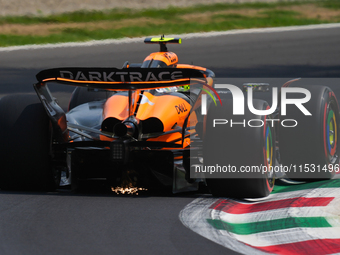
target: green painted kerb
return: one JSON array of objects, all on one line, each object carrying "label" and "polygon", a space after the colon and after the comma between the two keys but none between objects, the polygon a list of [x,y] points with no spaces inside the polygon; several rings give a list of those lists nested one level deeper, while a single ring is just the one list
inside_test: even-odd
[{"label": "green painted kerb", "polygon": [[272,193],[290,192],[295,191],[308,189],[319,188],[336,188],[340,187],[340,180],[330,180],[332,181],[326,180],[328,181],[308,182],[310,183],[298,184],[288,184],[281,182],[277,182]]},{"label": "green painted kerb", "polygon": [[327,221],[324,217],[289,217],[291,218],[278,219],[274,220],[257,222],[243,223],[230,223],[219,220],[207,219],[208,223],[215,228],[219,230],[225,230],[232,233],[240,235],[247,235],[259,233],[284,229],[295,228],[317,228],[332,227]]}]

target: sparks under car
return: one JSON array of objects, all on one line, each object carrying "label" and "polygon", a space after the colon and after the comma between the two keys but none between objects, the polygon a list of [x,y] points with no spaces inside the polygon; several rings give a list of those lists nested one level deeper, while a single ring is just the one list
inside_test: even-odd
[{"label": "sparks under car", "polygon": [[[110,187],[131,183],[149,187],[160,186],[171,187],[174,193],[196,190],[199,182],[206,184],[214,196],[251,197],[265,197],[272,191],[277,175],[274,170],[242,173],[224,172],[222,177],[215,178],[206,172],[198,176],[191,174],[196,169],[206,169],[212,166],[231,166],[239,170],[243,165],[273,168],[280,165],[314,164],[328,168],[316,173],[305,173],[302,177],[288,172],[287,177],[298,179],[331,179],[336,172],[329,170],[339,163],[338,137],[339,126],[339,107],[335,95],[328,87],[320,86],[307,87],[313,97],[305,105],[313,114],[309,117],[288,108],[285,119],[298,119],[299,125],[293,128],[285,128],[279,124],[282,117],[279,110],[269,115],[254,115],[247,107],[243,116],[233,116],[233,99],[228,90],[214,86],[214,72],[202,67],[178,63],[177,55],[167,50],[166,43],[181,43],[181,38],[145,38],[145,43],[160,44],[160,51],[148,55],[141,64],[124,63],[123,68],[83,68],[69,67],[44,70],[36,75],[38,81],[34,86],[37,95],[9,95],[0,99],[0,189],[37,189],[52,190],[58,187],[62,175],[66,177],[73,189],[80,189],[83,183],[98,179],[105,180]],[[67,113],[60,107],[48,88],[48,83],[58,83],[75,86]],[[231,119],[239,121],[257,120],[264,124],[257,127],[213,125],[218,119]],[[267,92],[267,84],[246,84],[245,89]],[[269,109],[268,103],[262,100],[253,99],[253,107],[259,110]],[[283,87],[293,86],[288,82]],[[204,110],[202,101],[207,104]]]}]

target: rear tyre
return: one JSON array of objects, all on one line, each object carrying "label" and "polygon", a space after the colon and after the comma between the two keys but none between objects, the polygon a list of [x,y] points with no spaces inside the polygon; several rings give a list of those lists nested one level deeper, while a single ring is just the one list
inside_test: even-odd
[{"label": "rear tyre", "polygon": [[[270,171],[275,167],[275,130],[272,124],[269,120],[270,116],[260,116],[252,114],[245,106],[245,116],[233,115],[232,110],[232,100],[225,100],[222,107],[211,106],[207,115],[206,124],[206,131],[203,146],[204,166],[206,170],[208,166],[226,166],[230,169],[234,170],[223,173],[223,178],[210,178],[214,175],[205,174],[208,187],[214,196],[224,196],[238,198],[251,198],[268,196],[274,187],[274,172]],[[267,109],[268,105],[264,100],[254,100],[254,106],[256,109],[263,110]],[[224,119],[228,120],[228,124],[213,126],[213,119]],[[245,124],[235,124],[231,127],[231,121]],[[259,172],[250,172],[250,169],[259,169]],[[249,172],[240,173],[241,168],[243,172],[247,168]],[[269,171],[261,171],[266,169]]]},{"label": "rear tyre", "polygon": [[69,104],[68,111],[82,104],[94,101],[99,101],[107,99],[115,92],[105,91],[89,91],[87,88],[83,87],[78,87],[73,91]]},{"label": "rear tyre", "polygon": [[[293,119],[297,121],[297,126],[292,128],[280,125],[279,130],[279,145],[282,164],[287,167],[294,166],[297,171],[291,171],[287,173],[289,178],[308,181],[313,180],[318,180],[329,179],[333,177],[335,173],[329,170],[333,169],[339,172],[339,141],[338,137],[340,129],[339,120],[340,120],[339,111],[339,106],[335,94],[330,88],[323,86],[308,86],[307,88],[311,94],[311,100],[303,105],[313,116],[305,116],[301,111],[297,109],[295,105],[287,105],[287,115],[280,118],[285,119]],[[288,98],[298,98],[301,94],[290,93]]]},{"label": "rear tyre", "polygon": [[51,132],[50,121],[43,106],[36,95],[11,95],[0,98],[0,156],[1,160],[0,177],[0,189],[28,190],[54,190],[58,183],[58,175],[52,170],[50,153],[51,145]]}]

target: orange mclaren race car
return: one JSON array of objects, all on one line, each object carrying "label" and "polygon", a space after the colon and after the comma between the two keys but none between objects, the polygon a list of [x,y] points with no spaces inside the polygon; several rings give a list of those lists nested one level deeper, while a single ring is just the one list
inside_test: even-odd
[{"label": "orange mclaren race car", "polygon": [[[324,172],[304,174],[303,179],[317,178],[321,179],[332,178],[334,174],[330,169],[339,164],[338,135],[339,108],[335,95],[328,87],[307,87],[313,96],[304,106],[313,114],[309,119],[297,110],[285,115],[285,119],[298,121],[299,125],[294,128],[285,128],[280,124],[281,114],[278,109],[268,114],[257,114],[245,107],[243,115],[233,113],[237,107],[235,98],[241,97],[233,87],[213,84],[214,73],[206,68],[178,63],[177,55],[167,50],[166,43],[182,43],[180,38],[145,38],[145,43],[160,44],[160,51],[151,54],[140,64],[125,63],[122,68],[57,68],[40,71],[36,77],[38,81],[34,86],[39,98],[29,95],[10,95],[0,99],[0,153],[1,157],[0,184],[1,189],[38,189],[53,190],[62,182],[71,185],[73,189],[79,189],[83,184],[95,179],[103,179],[111,186],[134,184],[149,187],[168,186],[175,192],[197,190],[199,182],[207,184],[214,196],[259,197],[267,196],[273,190],[275,177],[283,173],[279,166],[297,166],[306,163],[323,168]],[[59,83],[76,86],[69,103],[69,110],[65,113],[48,89],[48,83]],[[268,84],[245,84],[244,91],[268,91]],[[270,109],[266,101],[253,99],[253,108],[262,111]],[[301,177],[288,172],[290,178]],[[288,82],[282,88],[288,87],[293,82]],[[287,111],[296,105],[287,105]]]}]

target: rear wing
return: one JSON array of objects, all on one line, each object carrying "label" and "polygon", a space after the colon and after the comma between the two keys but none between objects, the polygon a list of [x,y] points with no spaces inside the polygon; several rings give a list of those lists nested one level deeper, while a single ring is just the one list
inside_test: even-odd
[{"label": "rear wing", "polygon": [[120,69],[114,68],[57,68],[40,71],[36,76],[38,83],[33,85],[46,111],[50,118],[55,133],[55,137],[59,138],[61,143],[67,142],[68,138],[68,132],[65,112],[58,104],[51,94],[46,84],[52,82],[75,86],[85,87],[89,88],[105,90],[124,90],[129,91],[129,114],[132,108],[132,92],[135,90],[141,90],[154,89],[175,86],[180,86],[189,85],[192,80],[205,84],[207,75],[201,70],[186,68],[124,68]]},{"label": "rear wing", "polygon": [[200,70],[188,68],[137,68],[124,68],[120,69],[114,68],[57,68],[40,71],[36,76],[39,83],[55,82],[69,85],[108,90],[134,90],[139,89],[143,90],[148,89],[154,89],[175,86],[180,86],[189,84],[191,80],[195,80],[205,82],[206,74]]}]

